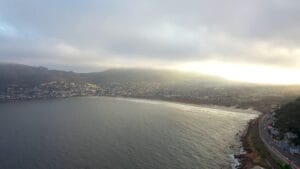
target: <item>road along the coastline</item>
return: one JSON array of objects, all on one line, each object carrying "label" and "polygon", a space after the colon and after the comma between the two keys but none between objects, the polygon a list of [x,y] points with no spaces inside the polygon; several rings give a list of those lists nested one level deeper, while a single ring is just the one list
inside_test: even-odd
[{"label": "road along the coastline", "polygon": [[294,169],[300,169],[300,166],[297,165],[294,161],[295,161],[294,157],[287,153],[282,150],[277,146],[269,135],[266,129],[267,127],[266,119],[270,116],[270,113],[266,113],[259,118],[259,135],[262,141],[265,145],[271,154],[279,159],[283,162],[290,165]]}]

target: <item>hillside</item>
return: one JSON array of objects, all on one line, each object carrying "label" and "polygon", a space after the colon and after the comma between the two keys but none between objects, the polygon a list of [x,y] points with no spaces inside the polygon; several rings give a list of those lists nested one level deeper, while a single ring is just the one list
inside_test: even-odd
[{"label": "hillside", "polygon": [[[300,98],[298,98],[298,99],[281,107],[281,108],[276,111],[276,116],[277,120],[275,124],[275,126],[282,132],[280,133],[292,132],[300,136]],[[298,138],[293,141],[297,144],[300,145],[300,138]]]},{"label": "hillside", "polygon": [[[232,106],[237,106],[243,108],[255,107],[258,111],[268,112],[271,105],[283,104],[300,96],[300,86],[295,85],[293,86],[259,85],[236,82],[230,81],[214,76],[166,70],[140,69],[112,69],[101,72],[87,73],[77,73],[64,71],[52,70],[42,67],[37,67],[15,64],[0,64],[0,93],[2,93],[2,98],[8,98],[15,94],[15,99],[22,98],[24,93],[21,89],[24,88],[28,93],[26,96],[30,97],[34,87],[38,87],[42,92],[37,94],[44,93],[45,97],[47,92],[53,92],[53,87],[49,84],[46,90],[41,87],[42,83],[54,81],[60,81],[62,85],[57,85],[55,91],[63,92],[66,86],[71,86],[74,81],[76,90],[69,87],[70,90],[79,91],[83,90],[83,86],[89,83],[94,84],[98,89],[93,92],[100,96],[113,96],[132,97],[147,98],[180,101],[199,104],[210,104]],[[9,94],[7,88],[14,85],[14,89]],[[76,95],[83,95],[77,92]],[[90,88],[88,85],[86,88]]]},{"label": "hillside", "polygon": [[149,83],[174,83],[181,84],[179,83],[195,84],[193,83],[202,84],[206,84],[210,85],[215,84],[225,84],[230,83],[222,78],[212,76],[204,75],[198,75],[190,73],[186,73],[174,71],[162,70],[140,69],[112,69],[101,72],[85,73],[77,73],[64,71],[52,70],[42,67],[35,67],[17,64],[0,64],[0,89],[6,88],[11,85],[18,85],[33,86],[42,83],[52,81],[68,81],[87,82],[95,84],[127,83],[140,83],[144,82]]},{"label": "hillside", "polygon": [[7,87],[11,85],[32,86],[33,86],[44,82],[66,80],[65,81],[71,80],[70,81],[78,80],[78,78],[75,73],[71,72],[52,70],[42,67],[34,67],[25,65],[15,64],[0,64],[0,90],[2,87],[2,89]]},{"label": "hillside", "polygon": [[83,73],[79,75],[82,79],[89,82],[98,84],[107,83],[137,83],[141,82],[154,83],[192,83],[213,84],[211,83],[220,84],[230,83],[223,78],[213,76],[197,74],[166,70],[141,69],[111,69],[102,72],[90,73]]}]

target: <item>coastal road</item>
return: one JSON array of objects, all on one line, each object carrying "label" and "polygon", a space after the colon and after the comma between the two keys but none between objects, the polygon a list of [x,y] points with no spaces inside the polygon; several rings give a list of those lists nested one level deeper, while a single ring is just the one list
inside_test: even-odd
[{"label": "coastal road", "polygon": [[275,144],[274,140],[271,137],[267,130],[268,120],[270,116],[270,113],[269,113],[262,115],[262,116],[259,120],[259,134],[261,139],[269,150],[270,152],[271,153],[280,159],[284,162],[291,165],[293,169],[300,169],[300,167],[298,159],[294,156],[290,154],[290,153],[283,150]]}]

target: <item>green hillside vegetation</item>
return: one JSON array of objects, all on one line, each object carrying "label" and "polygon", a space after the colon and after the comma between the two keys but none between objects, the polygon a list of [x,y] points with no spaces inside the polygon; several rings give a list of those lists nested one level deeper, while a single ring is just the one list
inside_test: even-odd
[{"label": "green hillside vegetation", "polygon": [[299,139],[300,133],[300,98],[298,98],[298,99],[281,107],[280,109],[276,110],[276,114],[277,122],[276,120],[275,126],[279,129],[281,133],[292,132],[298,135],[298,138],[294,139],[293,141],[296,145],[300,145],[300,137]]}]

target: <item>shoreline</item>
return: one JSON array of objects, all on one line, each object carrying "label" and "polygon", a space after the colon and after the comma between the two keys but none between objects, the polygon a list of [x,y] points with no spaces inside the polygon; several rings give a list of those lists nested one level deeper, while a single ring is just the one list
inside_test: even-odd
[{"label": "shoreline", "polygon": [[170,100],[164,100],[144,98],[122,97],[111,97],[109,98],[130,99],[134,99],[148,101],[157,101],[162,102],[175,103],[182,104],[190,106],[200,106],[205,108],[216,109],[221,109],[221,110],[237,112],[242,113],[248,113],[255,114],[259,115],[255,118],[250,120],[246,125],[244,130],[242,130],[241,134],[238,141],[241,143],[241,149],[239,154],[232,154],[233,158],[232,168],[241,169],[250,169],[259,168],[264,169],[260,165],[255,162],[260,154],[256,154],[254,145],[251,145],[249,138],[251,134],[251,130],[254,130],[255,126],[254,125],[258,122],[260,118],[264,113],[260,111],[254,110],[253,108],[243,109],[234,107],[224,106],[209,104],[200,104],[189,102],[185,102]]},{"label": "shoreline", "polygon": [[[253,154],[253,153],[255,149],[249,142],[249,137],[251,133],[251,128],[253,131],[255,123],[257,123],[260,118],[264,113],[260,111],[256,110],[252,108],[245,109],[239,108],[232,106],[226,106],[210,104],[204,104],[174,100],[157,99],[149,98],[124,97],[114,96],[113,97],[109,96],[95,96],[98,97],[104,97],[122,99],[130,100],[134,101],[137,100],[141,100],[147,102],[160,102],[171,103],[180,104],[199,107],[200,106],[204,108],[215,109],[219,109],[227,111],[242,113],[256,114],[259,115],[255,118],[250,120],[246,125],[244,130],[242,130],[238,140],[241,144],[241,150],[243,150],[243,153],[240,152],[239,154],[233,154],[233,158],[232,165],[237,169],[253,169],[259,166],[260,168],[262,167],[258,164],[254,162],[257,158],[260,155],[256,154]],[[238,166],[237,164],[236,162],[238,162]]]},{"label": "shoreline", "polygon": [[256,124],[263,113],[252,108],[245,109],[234,107],[236,106],[224,106],[220,105],[208,104],[194,103],[190,101],[168,100],[164,99],[146,98],[131,97],[109,96],[75,96],[75,97],[53,98],[32,99],[18,100],[12,100],[1,102],[0,103],[18,103],[36,101],[44,101],[53,100],[66,99],[86,97],[96,97],[94,98],[100,97],[104,97],[118,99],[125,99],[130,101],[141,100],[147,102],[161,102],[177,104],[183,104],[183,105],[199,107],[200,106],[204,108],[215,109],[219,109],[227,111],[242,113],[256,114],[259,116],[253,119],[252,119],[247,123],[245,128],[241,133],[238,140],[241,144],[241,149],[243,149],[243,153],[237,154],[232,154],[233,158],[234,158],[232,164],[235,168],[240,169],[251,169],[258,165],[253,162],[257,157],[258,156],[253,154],[253,149],[255,149],[249,142],[249,137],[251,129],[253,129],[254,125],[255,122]]},{"label": "shoreline", "polygon": [[238,169],[251,169],[258,165],[254,163],[254,161],[257,157],[257,153],[256,155],[253,151],[253,147],[249,141],[249,140],[251,129],[253,129],[255,123],[258,121],[259,117],[255,118],[248,122],[247,126],[243,135],[241,135],[240,140],[242,144],[242,147],[244,151],[243,153],[236,155],[235,156],[236,159],[238,159],[239,163]]},{"label": "shoreline", "polygon": [[173,100],[157,99],[145,98],[127,97],[120,97],[102,96],[95,96],[98,97],[102,97],[115,98],[131,100],[143,100],[149,102],[159,102],[174,103],[181,104],[185,105],[198,107],[200,106],[204,108],[215,109],[221,109],[227,111],[242,113],[255,114],[259,115],[264,114],[263,113],[252,108],[245,109],[236,107],[234,106],[226,106],[210,104],[205,104],[190,102],[179,101]]}]

